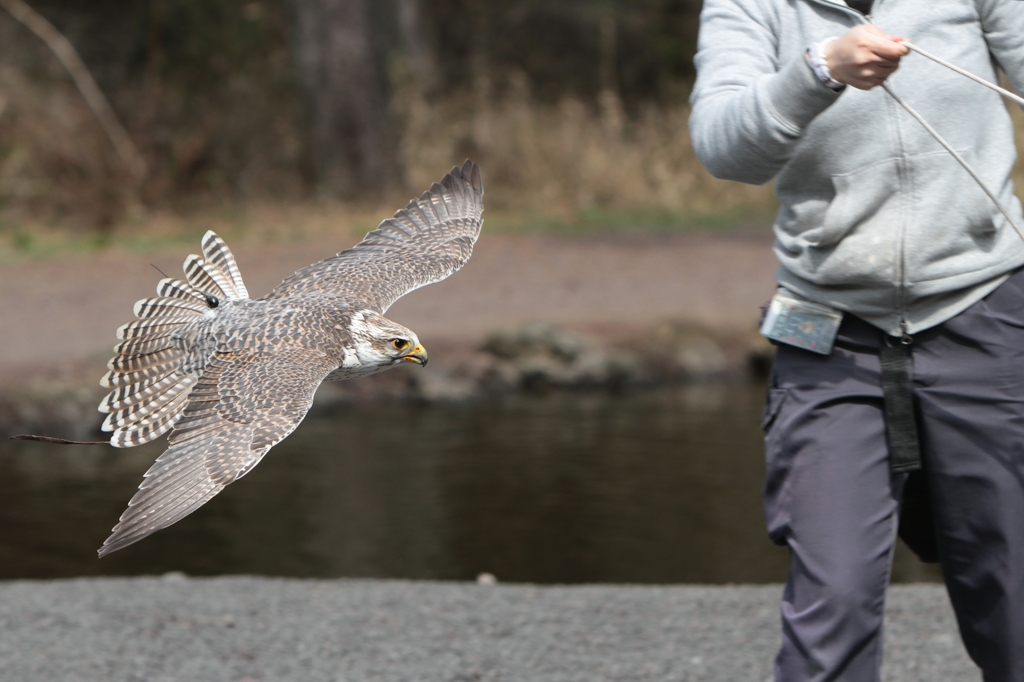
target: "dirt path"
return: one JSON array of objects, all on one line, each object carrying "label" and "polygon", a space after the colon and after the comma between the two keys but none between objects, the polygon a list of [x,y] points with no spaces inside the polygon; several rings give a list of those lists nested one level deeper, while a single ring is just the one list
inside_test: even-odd
[{"label": "dirt path", "polygon": [[[661,320],[672,319],[700,324],[726,332],[749,334],[755,323],[758,306],[771,295],[775,265],[768,237],[681,235],[580,240],[538,236],[497,236],[484,236],[467,268],[447,281],[409,294],[390,310],[388,316],[414,329],[428,347],[473,347],[495,329],[539,320],[574,330],[616,336],[642,331]],[[177,247],[143,255],[115,248],[83,255],[65,255],[0,265],[0,384],[58,378],[89,367],[96,376],[115,341],[114,329],[131,319],[135,300],[152,295],[159,276],[149,264],[153,263],[172,276],[180,276],[180,264],[190,249]],[[238,245],[235,255],[252,296],[261,296],[298,268],[328,256],[347,244],[309,239],[292,245]]]}]

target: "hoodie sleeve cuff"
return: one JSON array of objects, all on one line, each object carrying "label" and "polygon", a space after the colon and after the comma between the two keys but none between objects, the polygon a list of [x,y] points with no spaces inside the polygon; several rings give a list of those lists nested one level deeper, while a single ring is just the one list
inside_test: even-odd
[{"label": "hoodie sleeve cuff", "polygon": [[817,77],[807,59],[802,54],[797,58],[792,60],[765,83],[768,99],[778,117],[786,124],[796,131],[801,131],[809,125],[812,120],[837,100],[841,94],[825,86]]}]

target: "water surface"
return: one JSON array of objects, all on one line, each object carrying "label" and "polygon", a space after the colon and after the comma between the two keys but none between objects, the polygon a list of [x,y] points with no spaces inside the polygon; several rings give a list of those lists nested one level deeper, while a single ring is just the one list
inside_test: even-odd
[{"label": "water surface", "polygon": [[[181,571],[194,575],[240,573],[288,576],[435,579],[472,579],[484,571],[501,580],[549,583],[608,582],[659,583],[760,583],[784,580],[788,553],[767,541],[760,502],[764,464],[759,420],[764,387],[741,385],[704,385],[624,396],[561,394],[463,406],[427,407],[402,404],[339,408],[310,418],[249,474],[185,520],[101,561],[94,555],[136,488],[144,472],[164,447],[162,441],[130,450],[0,441],[0,579],[145,574]],[[900,548],[894,571],[894,580],[934,580],[938,576]]]}]

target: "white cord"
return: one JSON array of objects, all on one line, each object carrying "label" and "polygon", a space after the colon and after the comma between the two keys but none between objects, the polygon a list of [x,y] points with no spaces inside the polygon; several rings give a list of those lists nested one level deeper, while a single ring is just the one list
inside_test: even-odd
[{"label": "white cord", "polygon": [[[995,205],[1020,237],[1024,241],[1024,231],[1013,219],[982,178],[952,146],[914,109],[893,92],[888,83],[883,83],[882,87],[889,96],[901,106],[927,130],[933,137],[970,175]],[[904,39],[901,43],[921,55],[953,71],[993,90],[1010,99],[1024,106],[1024,99],[1009,91],[926,51]]]},{"label": "white cord", "polygon": [[923,56],[951,70],[993,90],[1023,106],[1024,106],[1024,98],[1017,95],[968,71],[965,70],[926,51],[907,40],[903,40],[902,44]]},{"label": "white cord", "polygon": [[888,83],[883,83],[882,86],[889,96],[901,106],[927,130],[960,164],[971,176],[997,207],[1020,237],[1024,241],[1024,231],[1013,219],[984,181],[958,152],[914,109],[893,92]]}]

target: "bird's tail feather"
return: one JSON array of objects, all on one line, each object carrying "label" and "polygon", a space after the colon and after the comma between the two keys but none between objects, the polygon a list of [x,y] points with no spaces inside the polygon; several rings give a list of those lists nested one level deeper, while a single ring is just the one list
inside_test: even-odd
[{"label": "bird's tail feather", "polygon": [[178,358],[178,351],[173,346],[148,353],[139,353],[128,355],[117,355],[108,362],[108,369],[118,373],[132,373],[157,367],[173,361]]},{"label": "bird's tail feather", "polygon": [[203,256],[190,255],[184,264],[185,280],[166,278],[157,284],[157,297],[139,300],[133,309],[137,319],[120,327],[116,337],[122,341],[114,349],[116,354],[108,364],[108,371],[101,380],[100,384],[112,390],[99,405],[99,411],[108,414],[101,429],[112,432],[110,443],[117,447],[129,447],[149,442],[171,429],[187,403],[190,392],[198,379],[198,372],[185,366],[189,350],[179,337],[182,331],[197,324],[223,301],[249,298],[232,254],[224,242],[211,231],[202,240]]},{"label": "bird's tail feather", "polygon": [[222,289],[231,299],[243,299],[248,298],[248,294],[235,260],[230,250],[220,237],[208,230],[202,241],[202,248],[206,263],[218,272],[219,278],[223,280]]}]

